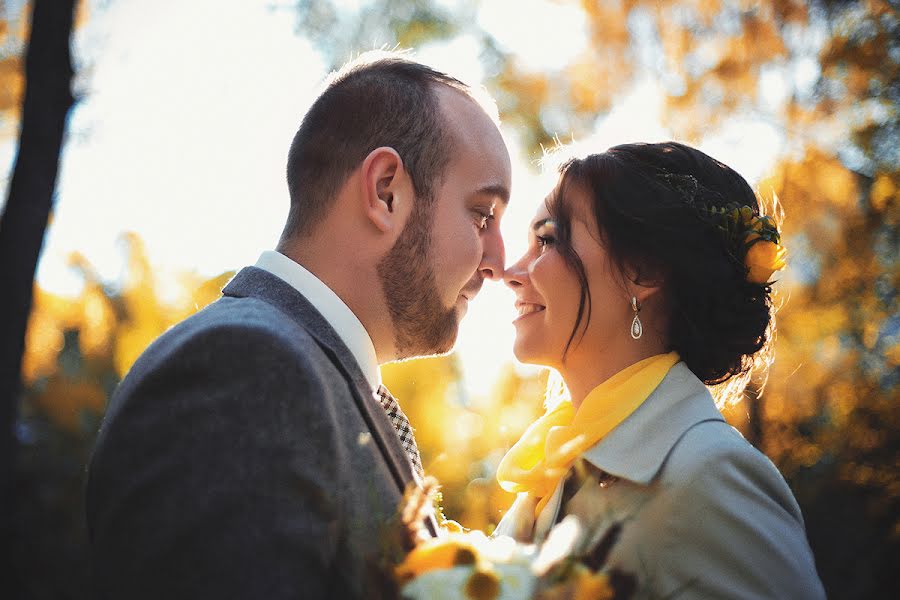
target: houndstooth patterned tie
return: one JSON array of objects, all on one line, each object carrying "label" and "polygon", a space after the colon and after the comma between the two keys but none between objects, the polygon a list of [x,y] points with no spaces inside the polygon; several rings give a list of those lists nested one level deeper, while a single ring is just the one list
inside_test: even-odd
[{"label": "houndstooth patterned tie", "polygon": [[379,385],[375,395],[383,407],[396,431],[413,467],[415,473],[421,482],[424,478],[424,471],[412,428],[406,416],[402,411],[396,400],[390,393],[384,385]]}]

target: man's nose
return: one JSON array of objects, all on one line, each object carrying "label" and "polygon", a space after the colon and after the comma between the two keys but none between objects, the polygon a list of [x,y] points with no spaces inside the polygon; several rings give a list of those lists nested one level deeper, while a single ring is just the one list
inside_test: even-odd
[{"label": "man's nose", "polygon": [[499,280],[502,276],[504,271],[505,257],[505,250],[502,237],[498,227],[493,231],[489,231],[484,238],[484,246],[482,260],[479,266],[479,270],[484,279]]}]

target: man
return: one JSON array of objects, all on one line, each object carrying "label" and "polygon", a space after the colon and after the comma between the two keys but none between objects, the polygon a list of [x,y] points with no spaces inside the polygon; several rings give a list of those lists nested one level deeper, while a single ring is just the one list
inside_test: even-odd
[{"label": "man", "polygon": [[291,209],[276,252],[264,252],[255,266],[242,269],[223,290],[224,297],[165,333],[139,358],[112,398],[89,470],[87,513],[98,588],[108,598],[262,598],[377,597],[369,576],[379,560],[404,488],[422,474],[412,433],[398,406],[380,384],[379,363],[448,351],[454,343],[460,318],[485,279],[499,279],[505,258],[497,224],[510,195],[510,159],[494,120],[460,81],[398,56],[362,57],[339,72],[307,113],[290,149],[287,172]]}]

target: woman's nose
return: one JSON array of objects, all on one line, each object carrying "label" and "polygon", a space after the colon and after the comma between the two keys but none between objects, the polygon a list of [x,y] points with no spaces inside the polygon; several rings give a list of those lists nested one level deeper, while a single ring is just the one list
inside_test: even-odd
[{"label": "woman's nose", "polygon": [[525,257],[523,256],[520,260],[508,267],[503,274],[503,280],[506,285],[515,290],[523,285],[528,278],[527,268],[525,268]]}]

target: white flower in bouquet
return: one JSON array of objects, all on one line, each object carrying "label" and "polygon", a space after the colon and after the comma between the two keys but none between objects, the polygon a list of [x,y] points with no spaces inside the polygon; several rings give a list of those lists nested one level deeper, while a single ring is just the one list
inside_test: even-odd
[{"label": "white flower in bouquet", "polygon": [[532,597],[538,579],[531,566],[537,553],[535,546],[519,544],[507,537],[489,538],[480,532],[449,533],[448,535],[419,544],[396,570],[401,582],[406,581],[401,590],[402,596],[411,600],[440,599],[453,600],[469,598],[491,598],[499,600],[525,600]]},{"label": "white flower in bouquet", "polygon": [[539,546],[517,543],[509,537],[488,538],[481,532],[453,533],[421,543],[412,550],[395,572],[401,583],[401,595],[408,600],[526,600],[534,598],[583,598],[613,599],[614,593],[605,573],[596,573],[576,560],[586,539],[586,533],[574,517],[568,517],[552,529],[545,542]]},{"label": "white flower in bouquet", "polygon": [[[605,567],[606,556],[617,539],[622,524],[617,524],[600,536],[584,528],[575,516],[569,516],[552,528],[544,542],[539,545],[518,543],[508,536],[488,537],[479,531],[466,531],[456,522],[443,520],[443,535],[433,539],[421,525],[437,494],[437,482],[429,476],[420,486],[411,486],[406,492],[399,516],[404,527],[404,545],[408,552],[392,574],[401,597],[407,600],[625,600],[632,596],[635,581],[632,576],[619,572],[606,573]],[[611,576],[624,584],[621,595],[616,593]]]}]

